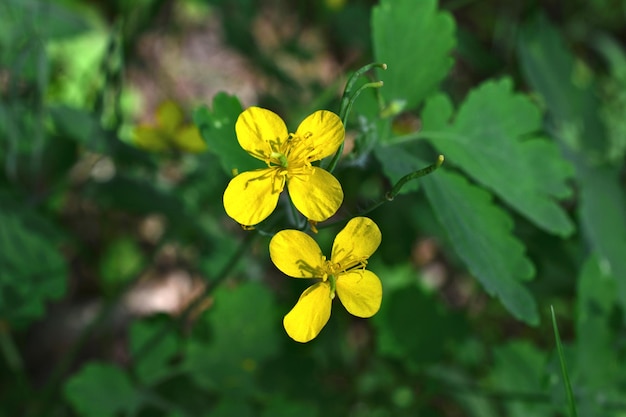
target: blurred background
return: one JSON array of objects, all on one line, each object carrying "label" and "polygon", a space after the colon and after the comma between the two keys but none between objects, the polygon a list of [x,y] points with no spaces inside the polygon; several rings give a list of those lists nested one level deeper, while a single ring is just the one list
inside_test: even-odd
[{"label": "blurred background", "polygon": [[[242,230],[223,210],[222,195],[234,167],[249,163],[235,146],[234,121],[242,109],[255,104],[280,114],[292,132],[305,116],[318,109],[338,110],[342,91],[351,72],[386,55],[373,45],[372,11],[379,2],[362,0],[287,1],[221,0],[1,0],[0,13],[0,416],[238,416],[374,416],[566,416],[567,404],[548,306],[554,305],[580,416],[626,416],[625,333],[622,302],[626,238],[623,165],[626,148],[626,2],[622,0],[567,1],[413,0],[449,17],[454,30],[439,35],[437,24],[430,33],[433,45],[449,35],[451,67],[435,76],[428,93],[441,89],[457,104],[482,82],[505,76],[541,110],[543,137],[557,144],[572,166],[558,206],[574,222],[568,230],[550,234],[529,221],[496,193],[493,201],[511,222],[505,222],[533,264],[523,283],[537,306],[537,320],[519,320],[503,306],[454,242],[456,236],[443,226],[438,206],[416,186],[369,214],[382,229],[383,243],[368,265],[384,282],[382,310],[369,321],[350,316],[336,300],[330,322],[317,339],[303,346],[291,340],[282,329],[282,319],[307,285],[284,277],[268,260],[268,234]],[[377,95],[368,89],[356,103],[347,128],[345,155],[336,173],[343,186],[346,200],[335,221],[363,212],[398,180],[385,163],[397,161],[375,146],[381,124],[372,124]],[[395,112],[385,127],[396,136],[418,131],[422,126],[420,102]],[[337,228],[322,229],[316,238],[328,255]],[[430,53],[416,56],[415,73],[437,65]],[[432,145],[419,146],[424,161],[435,161]],[[466,210],[490,219],[494,212],[469,205]],[[270,233],[283,227],[280,217],[265,230]],[[487,112],[479,122],[487,126],[494,117]],[[370,75],[387,83],[384,71]],[[478,240],[484,231],[470,228]]]}]

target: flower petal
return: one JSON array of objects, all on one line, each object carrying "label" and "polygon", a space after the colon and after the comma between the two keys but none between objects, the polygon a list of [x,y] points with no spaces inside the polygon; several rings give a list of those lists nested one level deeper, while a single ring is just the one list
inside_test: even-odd
[{"label": "flower petal", "polygon": [[381,242],[381,233],[377,225],[370,219],[366,217],[357,217],[350,220],[342,230],[337,235],[334,241],[331,256],[332,262],[342,265],[346,269],[354,266],[361,260],[365,260],[375,252]]},{"label": "flower petal", "polygon": [[177,131],[173,137],[173,141],[180,150],[192,153],[200,153],[206,150],[207,146],[200,133],[197,127],[193,125],[186,125],[177,130]]},{"label": "flower petal", "polygon": [[278,199],[284,185],[284,180],[281,181],[282,177],[276,177],[274,169],[266,168],[242,173],[234,177],[229,183],[223,195],[223,201],[225,210],[228,215],[242,225],[251,226],[256,225],[266,218],[273,212],[277,205]]},{"label": "flower petal", "polygon": [[347,273],[339,275],[336,282],[336,293],[344,306],[348,312],[355,316],[365,318],[373,316],[380,308],[382,297],[382,286],[379,278],[373,272],[366,270],[354,270]]},{"label": "flower petal", "polygon": [[321,277],[322,273],[320,271],[324,263],[324,257],[317,243],[310,236],[303,232],[295,230],[282,230],[275,235],[271,240],[269,246],[270,256],[272,261],[276,266],[280,270],[288,276],[296,278],[306,278]]},{"label": "flower petal", "polygon": [[344,139],[345,135],[345,130],[342,121],[337,115],[332,112],[324,110],[319,110],[310,115],[302,121],[297,130],[295,136],[305,139],[302,143],[305,143],[314,149],[309,155],[311,161],[320,160],[335,153]]},{"label": "flower petal", "polygon": [[318,167],[312,167],[312,174],[295,175],[289,178],[287,186],[292,201],[296,208],[307,218],[314,221],[323,221],[331,217],[339,208],[343,200],[343,192],[340,183],[334,176],[323,169]]},{"label": "flower petal", "polygon": [[287,128],[283,120],[276,114],[269,110],[257,107],[250,107],[241,113],[236,122],[235,128],[238,141],[241,147],[251,155],[258,159],[265,160],[269,159],[273,150],[277,150],[281,143],[287,140],[289,136]]},{"label": "flower petal", "polygon": [[290,337],[298,342],[305,343],[313,339],[317,336],[328,321],[330,317],[332,300],[330,290],[330,285],[326,282],[320,282],[308,288],[300,297],[297,303],[292,309],[284,318],[283,322],[285,330]]},{"label": "flower petal", "polygon": [[157,124],[165,133],[173,134],[177,128],[177,127],[181,125],[184,119],[184,115],[182,109],[175,101],[167,100],[160,104],[156,111]]},{"label": "flower petal", "polygon": [[169,148],[167,139],[161,130],[152,126],[146,125],[140,125],[134,128],[134,144],[138,147],[149,151],[158,152],[166,152]]}]

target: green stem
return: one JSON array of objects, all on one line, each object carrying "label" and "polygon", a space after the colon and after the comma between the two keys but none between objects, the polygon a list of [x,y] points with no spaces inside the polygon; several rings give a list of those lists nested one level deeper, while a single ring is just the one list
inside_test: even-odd
[{"label": "green stem", "polygon": [[444,161],[444,155],[439,155],[435,163],[427,167],[417,171],[411,173],[406,175],[399,180],[394,186],[391,191],[386,194],[385,197],[388,201],[392,201],[395,197],[400,192],[402,188],[407,182],[427,175],[431,173],[437,169],[442,165]]},{"label": "green stem", "polygon": [[[444,155],[439,155],[435,163],[417,171],[408,174],[403,177],[394,185],[392,189],[381,198],[369,207],[359,212],[356,216],[361,216],[370,213],[385,203],[393,200],[401,190],[407,182],[427,175],[433,172],[441,166],[444,161]],[[325,225],[318,226],[318,229],[324,229],[344,222],[346,220],[344,219],[336,221],[323,224]]]},{"label": "green stem", "polygon": [[[384,70],[388,67],[383,63],[370,63],[357,70],[348,80],[341,99],[339,116],[345,129],[349,115],[355,100],[360,95],[362,91],[368,88],[378,88],[382,87],[383,83],[382,81],[371,82],[363,85],[354,91],[356,83],[360,77],[373,68],[380,68]],[[343,152],[344,142],[342,142],[326,169],[331,174],[334,170]]]}]

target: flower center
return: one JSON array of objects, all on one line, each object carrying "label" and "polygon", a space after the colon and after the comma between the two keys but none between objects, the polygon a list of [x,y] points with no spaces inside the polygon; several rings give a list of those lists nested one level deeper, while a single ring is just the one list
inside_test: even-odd
[{"label": "flower center", "polygon": [[297,136],[290,133],[288,139],[279,144],[275,143],[270,154],[270,158],[266,161],[269,167],[273,167],[282,170],[286,170],[287,176],[304,175],[311,173],[311,163],[314,159],[314,153],[315,149],[310,140],[308,140],[312,135],[311,131],[301,136]]}]

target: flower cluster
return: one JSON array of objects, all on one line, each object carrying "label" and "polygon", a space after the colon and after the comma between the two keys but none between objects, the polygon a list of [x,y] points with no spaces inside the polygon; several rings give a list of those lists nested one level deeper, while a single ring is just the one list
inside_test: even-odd
[{"label": "flower cluster", "polygon": [[185,124],[183,111],[175,102],[169,101],[165,101],[156,109],[156,125],[151,125],[143,124],[136,127],[134,131],[134,143],[139,147],[146,150],[155,152],[180,151],[192,153],[199,153],[204,152],[207,148],[206,144],[202,138],[198,129],[194,124]]},{"label": "flower cluster", "polygon": [[[276,208],[281,194],[286,186],[292,205],[312,223],[326,220],[336,213],[343,201],[343,191],[338,180],[330,173],[314,163],[337,152],[344,140],[345,132],[343,124],[337,115],[328,111],[317,111],[304,119],[294,133],[289,133],[283,120],[273,112],[257,107],[250,107],[238,117],[235,128],[239,145],[252,156],[264,162],[268,167],[238,174],[229,183],[223,195],[223,201],[226,213],[243,226],[255,226],[267,218]],[[382,286],[378,277],[372,272],[365,269],[368,259],[381,243],[381,234],[376,224],[367,217],[357,217],[350,220],[335,238],[330,258],[326,258],[313,238],[300,230],[281,230],[271,240],[269,249],[271,259],[278,269],[290,277],[314,279],[318,281],[305,290],[294,307],[285,317],[283,322],[287,335],[299,342],[308,342],[317,336],[330,318],[332,300],[336,294],[349,313],[362,318],[372,317],[379,309],[382,297]]]}]

